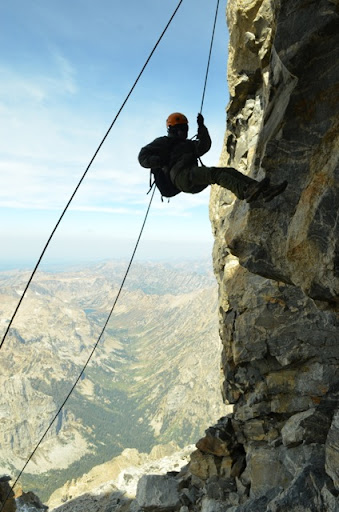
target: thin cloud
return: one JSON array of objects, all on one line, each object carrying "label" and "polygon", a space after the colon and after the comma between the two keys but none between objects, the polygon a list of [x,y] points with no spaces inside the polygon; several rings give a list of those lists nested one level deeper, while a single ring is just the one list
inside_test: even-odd
[{"label": "thin cloud", "polygon": [[51,68],[49,73],[35,70],[34,74],[30,74],[29,71],[23,72],[18,72],[11,68],[1,66],[0,71],[1,76],[0,89],[3,105],[7,104],[12,108],[19,103],[27,105],[29,110],[37,104],[42,104],[48,100],[64,94],[75,94],[78,90],[75,78],[76,74],[75,68],[66,57],[62,55],[59,51],[53,50],[51,54]]},{"label": "thin cloud", "polygon": [[75,67],[71,65],[70,61],[63,55],[59,51],[55,50],[54,53],[54,59],[57,65],[58,75],[55,79],[50,82],[54,87],[54,90],[57,86],[59,90],[63,91],[70,94],[75,94],[78,90],[75,78],[76,76],[76,72]]}]

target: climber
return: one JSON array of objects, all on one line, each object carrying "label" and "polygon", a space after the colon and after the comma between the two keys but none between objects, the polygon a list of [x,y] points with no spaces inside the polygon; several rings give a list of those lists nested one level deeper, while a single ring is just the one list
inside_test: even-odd
[{"label": "climber", "polygon": [[[168,135],[157,138],[152,142],[141,149],[138,158],[140,165],[151,170],[155,177],[155,181],[163,196],[170,197],[180,192],[197,193],[201,191],[211,184],[217,184],[233,192],[239,199],[251,202],[257,199],[262,195],[266,203],[284,191],[287,186],[287,181],[271,187],[269,178],[265,178],[259,182],[243,174],[231,167],[214,167],[198,166],[198,158],[209,151],[211,144],[209,133],[204,123],[204,118],[200,112],[197,117],[198,131],[196,140],[187,139],[188,131],[188,121],[185,115],[176,112],[169,115],[166,122]],[[157,179],[161,173],[161,181]]]}]

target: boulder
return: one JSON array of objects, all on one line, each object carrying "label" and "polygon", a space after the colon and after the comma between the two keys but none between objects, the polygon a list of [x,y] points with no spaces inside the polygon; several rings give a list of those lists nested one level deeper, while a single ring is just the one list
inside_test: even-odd
[{"label": "boulder", "polygon": [[143,475],[138,483],[136,499],[140,507],[145,510],[148,511],[156,510],[160,512],[164,512],[176,509],[180,505],[179,486],[178,480],[172,477],[165,475]]}]

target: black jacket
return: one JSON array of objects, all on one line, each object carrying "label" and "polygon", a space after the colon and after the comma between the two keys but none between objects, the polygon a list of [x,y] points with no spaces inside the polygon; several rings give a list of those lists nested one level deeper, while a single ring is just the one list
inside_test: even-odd
[{"label": "black jacket", "polygon": [[[179,172],[181,168],[192,167],[198,165],[198,158],[209,151],[211,144],[211,140],[207,129],[204,125],[198,128],[198,138],[195,140],[183,140],[177,137],[164,136],[157,138],[152,142],[141,149],[138,158],[140,165],[146,168],[152,169],[161,168],[168,174],[175,165],[175,173]],[[172,180],[173,177],[171,172]]]}]

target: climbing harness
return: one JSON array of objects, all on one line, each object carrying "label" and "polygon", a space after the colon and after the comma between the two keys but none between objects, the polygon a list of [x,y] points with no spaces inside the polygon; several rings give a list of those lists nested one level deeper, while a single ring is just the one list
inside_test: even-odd
[{"label": "climbing harness", "polygon": [[[120,287],[112,307],[99,336],[78,377],[44,433],[16,478],[0,508],[0,512],[2,512],[11,493],[31,460],[67,402],[84,373],[88,365],[92,358],[109,322],[121,293],[131,266],[143,232],[153,199],[155,192],[155,182],[153,182],[148,193],[152,192],[150,200],[142,225],[139,235]],[[117,113],[110,126],[90,161],[85,171],[62,213],[49,238],[40,256],[36,265],[24,290],[20,300],[13,314],[0,345],[1,349],[11,326],[21,304],[30,285],[49,244],[75,195],[103,144],[128,100],[156,49],[181,5],[184,0],[180,0],[170,19],[164,29],[146,61],[133,85]],[[219,1],[217,0],[217,5],[210,48],[200,112],[202,111],[205,94],[215,30]]]}]

